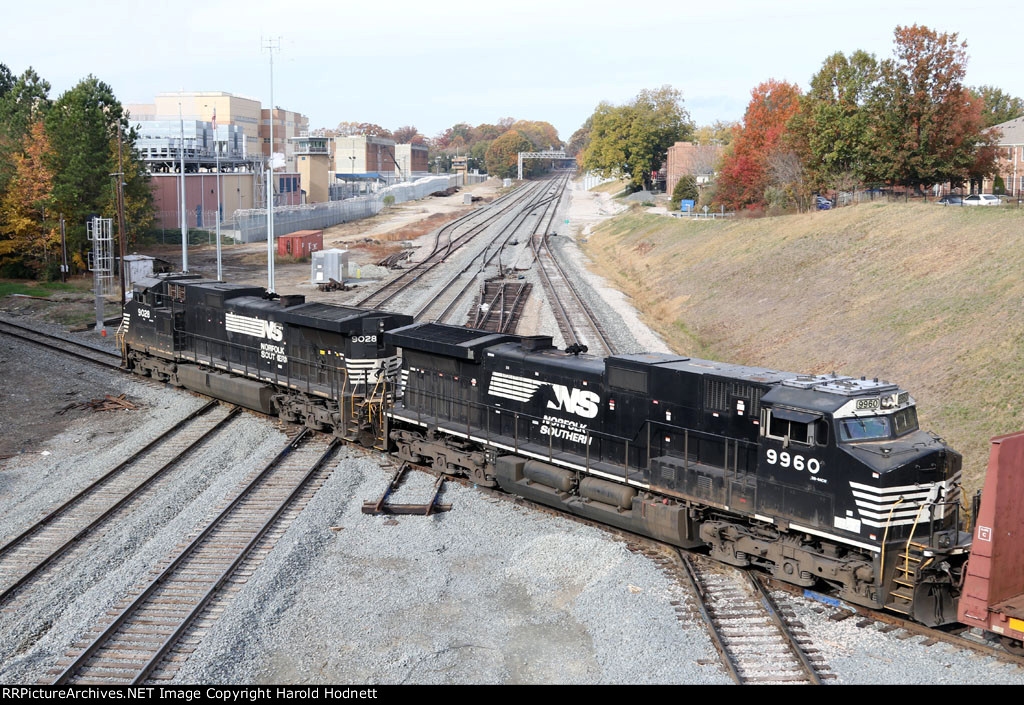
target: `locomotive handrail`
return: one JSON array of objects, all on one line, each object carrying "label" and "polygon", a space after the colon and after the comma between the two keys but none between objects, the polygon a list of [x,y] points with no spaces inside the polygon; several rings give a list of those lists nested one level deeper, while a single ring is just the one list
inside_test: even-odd
[{"label": "locomotive handrail", "polygon": [[[689,439],[692,434],[699,438],[723,443],[726,448],[732,442],[734,449],[732,456],[733,468],[728,467],[729,455],[726,449],[722,468],[739,475],[739,449],[756,450],[759,446],[755,442],[732,438],[711,432],[679,426],[654,419],[645,419],[632,438],[621,436],[605,431],[587,429],[581,432],[585,437],[585,467],[590,472],[590,438],[624,443],[624,467],[628,478],[629,467],[650,468],[652,449],[648,441],[646,465],[629,466],[629,445],[636,442],[646,428],[650,439],[651,428],[659,428],[683,434],[684,442],[684,466],[689,467]],[[530,414],[475,401],[460,400],[459,404],[467,411],[464,422],[454,418],[445,419],[454,425],[465,424],[467,438],[473,431],[468,410],[477,409],[486,419],[482,427],[485,439],[491,443],[491,416],[510,413],[515,420],[512,431],[515,451],[519,453],[519,418],[543,423],[543,418]],[[405,390],[409,400],[415,400],[417,395],[435,402],[451,401],[438,393],[414,386],[415,377],[411,375]],[[424,413],[420,404],[408,411],[415,411],[417,420],[422,424]],[[553,461],[553,436],[548,433],[548,459]],[[441,414],[434,412],[431,416],[441,421]]]},{"label": "locomotive handrail", "polygon": [[904,497],[900,496],[890,509],[889,515],[887,519],[882,541],[880,555],[880,566],[882,571],[884,571],[885,565],[884,560],[885,548],[887,541],[887,537],[891,523],[893,514],[897,506],[905,501]]}]

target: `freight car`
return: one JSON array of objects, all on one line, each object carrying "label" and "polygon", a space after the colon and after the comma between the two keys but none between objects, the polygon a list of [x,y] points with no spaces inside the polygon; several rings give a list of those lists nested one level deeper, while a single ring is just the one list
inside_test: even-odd
[{"label": "freight car", "polygon": [[961,456],[937,437],[919,429],[914,399],[897,385],[877,380],[833,375],[811,376],[663,354],[616,355],[603,359],[558,351],[549,337],[505,335],[435,324],[417,324],[385,333],[388,343],[402,349],[404,391],[390,412],[390,436],[403,460],[425,464],[576,514],[687,548],[706,547],[714,558],[738,566],[758,566],[783,581],[809,587],[823,582],[849,603],[901,612],[931,627],[957,620],[957,598],[972,535],[961,530]]},{"label": "freight car", "polygon": [[368,445],[383,445],[382,414],[391,397],[400,363],[395,348],[383,339],[384,330],[411,323],[408,315],[306,302],[303,296],[269,296],[262,287],[231,284],[181,274],[151,277],[136,282],[131,300],[126,303],[118,337],[127,369],[318,430],[327,430],[345,439]]}]

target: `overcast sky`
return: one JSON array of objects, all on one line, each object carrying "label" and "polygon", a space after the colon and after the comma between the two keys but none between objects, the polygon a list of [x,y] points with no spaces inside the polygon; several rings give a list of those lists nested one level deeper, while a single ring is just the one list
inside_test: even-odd
[{"label": "overcast sky", "polygon": [[311,127],[331,127],[344,120],[374,122],[391,129],[411,123],[429,137],[458,122],[493,123],[504,116],[552,122],[566,142],[602,99],[623,104],[643,89],[669,84],[683,90],[686,107],[697,124],[741,118],[752,87],[769,77],[797,82],[804,89],[829,53],[865,49],[883,58],[891,55],[893,29],[899,24],[924,24],[941,31],[956,32],[969,43],[968,85],[990,84],[1024,97],[1020,54],[1024,9],[1015,2],[988,5],[940,0],[829,2],[751,0],[611,2],[563,0],[497,2],[455,0],[366,2],[307,0],[303,2],[149,0],[145,2],[114,0],[99,4],[54,0],[37,6],[34,2],[5,3],[0,58],[17,75],[31,65],[52,84],[54,98],[90,73],[111,85],[122,103],[151,102],[157,92],[179,90],[222,90],[259,99],[267,107],[270,97],[268,55],[260,49],[261,38],[281,38],[281,52],[274,57],[274,95],[277,106],[307,114]]}]

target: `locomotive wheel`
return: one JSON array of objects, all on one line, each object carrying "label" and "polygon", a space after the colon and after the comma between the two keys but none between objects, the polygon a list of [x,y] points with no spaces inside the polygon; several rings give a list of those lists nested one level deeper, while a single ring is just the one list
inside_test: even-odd
[{"label": "locomotive wheel", "polygon": [[1000,639],[1001,644],[1007,652],[1015,656],[1024,656],[1024,642],[1008,637],[1002,636]]},{"label": "locomotive wheel", "polygon": [[372,425],[370,424],[362,424],[360,428],[357,439],[360,445],[365,448],[373,448],[377,435]]}]

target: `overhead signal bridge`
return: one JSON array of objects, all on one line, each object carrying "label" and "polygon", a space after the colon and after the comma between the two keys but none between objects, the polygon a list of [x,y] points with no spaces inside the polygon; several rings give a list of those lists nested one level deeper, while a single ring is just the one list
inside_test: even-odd
[{"label": "overhead signal bridge", "polygon": [[567,156],[564,151],[552,151],[531,152],[518,152],[518,179],[523,180],[523,163],[524,159],[542,159],[565,160],[575,160],[575,158]]}]

